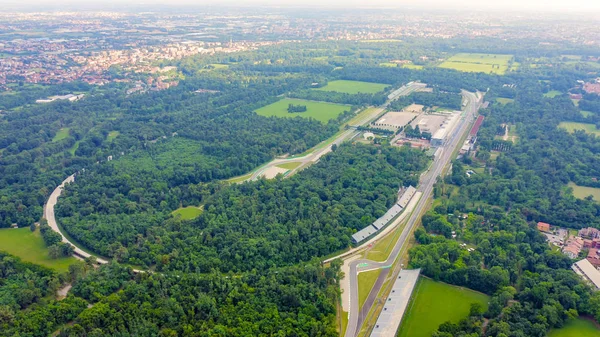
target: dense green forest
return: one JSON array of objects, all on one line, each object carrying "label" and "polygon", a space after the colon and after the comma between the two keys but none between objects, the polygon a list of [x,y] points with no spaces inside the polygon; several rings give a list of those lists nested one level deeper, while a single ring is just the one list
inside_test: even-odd
[{"label": "dense green forest", "polygon": [[[421,151],[385,146],[377,147],[358,144],[341,146],[318,163],[288,179],[263,180],[232,186],[219,184],[183,185],[172,185],[153,176],[152,171],[141,174],[129,174],[130,170],[116,169],[125,158],[109,162],[80,174],[75,184],[66,187],[64,199],[58,204],[57,215],[64,228],[82,244],[105,256],[113,257],[120,261],[148,266],[156,266],[157,270],[175,270],[207,272],[214,268],[222,270],[245,270],[290,264],[329,254],[349,246],[351,235],[380,217],[395,201],[397,189],[402,186],[416,185],[418,173],[425,168],[429,160]],[[204,211],[197,220],[187,222],[171,217],[170,212],[184,201],[204,205]]]}]

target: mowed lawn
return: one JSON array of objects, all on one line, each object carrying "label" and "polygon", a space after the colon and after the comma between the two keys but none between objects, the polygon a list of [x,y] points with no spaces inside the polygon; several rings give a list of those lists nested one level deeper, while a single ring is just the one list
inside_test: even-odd
[{"label": "mowed lawn", "polygon": [[462,319],[468,317],[472,303],[480,303],[487,311],[489,296],[467,289],[453,286],[421,277],[418,282],[415,289],[407,311],[399,329],[398,337],[430,337],[435,330],[444,322],[449,321],[456,323]]},{"label": "mowed lawn", "polygon": [[202,214],[202,208],[193,206],[189,206],[187,207],[180,208],[170,213],[174,216],[180,216],[182,220],[191,220],[196,218]]},{"label": "mowed lawn", "polygon": [[569,133],[573,133],[577,130],[582,130],[586,132],[587,133],[593,134],[597,136],[600,136],[600,130],[598,130],[594,124],[585,123],[573,122],[561,122],[558,127],[561,128],[566,129]]},{"label": "mowed lawn", "polygon": [[576,198],[583,199],[590,195],[592,195],[595,201],[600,202],[600,188],[589,187],[583,186],[579,186],[572,182],[571,181],[568,185],[569,188],[570,186],[573,190],[573,194]]},{"label": "mowed lawn", "polygon": [[505,73],[508,69],[508,65],[513,56],[512,55],[494,54],[461,53],[459,53],[451,57],[438,66],[442,68],[453,69],[465,72],[476,72],[493,73],[501,75]]},{"label": "mowed lawn", "polygon": [[325,87],[319,88],[313,90],[329,91],[352,94],[363,93],[377,93],[382,91],[390,85],[385,84],[366,82],[356,81],[342,80],[330,81]]},{"label": "mowed lawn", "polygon": [[77,260],[73,257],[68,257],[56,259],[50,259],[47,249],[39,231],[31,232],[29,228],[24,228],[14,229],[0,229],[0,250],[4,251],[20,258],[24,261],[33,263],[53,269],[59,272],[64,272],[68,270],[68,266]]},{"label": "mowed lawn", "polygon": [[579,318],[568,323],[563,327],[559,329],[553,329],[548,333],[548,337],[596,337],[600,336],[600,329],[592,322],[588,320]]},{"label": "mowed lawn", "polygon": [[[313,118],[321,122],[325,123],[330,120],[338,117],[342,112],[350,110],[350,106],[338,104],[322,102],[317,102],[298,99],[289,99],[287,98],[258,109],[255,112],[259,115],[268,117],[272,116],[286,118],[302,117],[307,118]],[[298,105],[303,105],[307,107],[307,111],[299,113],[290,113],[287,111],[289,104]]]}]

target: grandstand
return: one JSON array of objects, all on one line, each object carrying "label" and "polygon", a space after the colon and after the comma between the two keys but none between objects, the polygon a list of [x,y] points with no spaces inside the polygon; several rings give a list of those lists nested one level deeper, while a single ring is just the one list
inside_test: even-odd
[{"label": "grandstand", "polygon": [[399,197],[397,203],[388,210],[384,215],[379,218],[372,224],[364,228],[356,233],[352,235],[352,241],[357,244],[363,241],[371,236],[383,228],[402,212],[403,210],[408,204],[414,195],[417,190],[412,186],[405,188],[401,188],[399,191]]}]

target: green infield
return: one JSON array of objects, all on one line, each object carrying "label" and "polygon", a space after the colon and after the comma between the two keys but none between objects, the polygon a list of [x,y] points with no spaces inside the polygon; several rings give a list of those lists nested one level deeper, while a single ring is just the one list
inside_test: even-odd
[{"label": "green infield", "polygon": [[508,70],[509,61],[514,57],[512,55],[492,54],[462,53],[460,53],[451,57],[438,66],[442,68],[453,69],[465,72],[477,72],[492,73],[502,75]]},{"label": "green infield", "polygon": [[183,220],[191,220],[196,218],[202,214],[202,207],[189,206],[187,207],[180,208],[172,212],[171,214],[175,216],[179,216]]},{"label": "green infield", "polygon": [[362,307],[373,287],[378,277],[381,272],[381,268],[376,270],[368,271],[359,273],[357,278],[358,282],[359,308],[363,308]]},{"label": "green infield", "polygon": [[569,322],[563,327],[559,329],[554,329],[549,332],[547,337],[596,337],[600,336],[600,329],[597,324],[589,320],[580,318]]},{"label": "green infield", "polygon": [[577,130],[581,130],[586,132],[587,133],[593,134],[597,136],[600,136],[600,130],[598,130],[594,124],[585,123],[573,122],[560,122],[558,127],[561,128],[566,129],[569,133],[573,133]]},{"label": "green infield", "polygon": [[325,87],[313,89],[316,90],[329,91],[352,94],[363,93],[377,93],[382,91],[390,85],[377,83],[365,82],[357,81],[339,80],[329,82]]},{"label": "green infield", "polygon": [[[344,105],[331,103],[310,101],[298,99],[287,99],[287,98],[258,109],[255,112],[259,115],[269,117],[271,116],[287,118],[301,117],[308,118],[313,118],[321,122],[325,123],[330,120],[336,118],[345,111],[349,111],[351,107],[348,105]],[[304,106],[306,106],[307,112],[291,113],[287,111],[290,104]]]},{"label": "green infield", "polygon": [[562,92],[556,90],[552,90],[544,94],[544,97],[551,98],[553,98],[562,94]]},{"label": "green infield", "polygon": [[579,186],[572,182],[568,183],[568,187],[571,187],[573,190],[573,194],[576,198],[583,199],[591,195],[594,199],[596,202],[600,202],[600,188],[589,187],[585,186]]},{"label": "green infield", "polygon": [[444,322],[449,321],[456,323],[462,319],[468,317],[472,303],[479,303],[487,311],[489,296],[468,289],[453,286],[421,277],[418,282],[414,291],[406,313],[399,330],[398,337],[430,337],[435,330]]},{"label": "green infield", "polygon": [[61,140],[66,139],[69,135],[70,128],[68,128],[64,127],[66,128],[61,128],[56,134],[52,140],[52,142],[57,142]]},{"label": "green infield", "polygon": [[0,229],[0,250],[4,251],[20,258],[24,261],[44,266],[55,270],[59,272],[64,272],[68,270],[68,266],[77,260],[73,257],[67,257],[55,259],[50,258],[44,242],[38,230],[31,232],[29,228],[19,228],[17,229]]},{"label": "green infield", "polygon": [[283,169],[291,170],[295,169],[301,165],[303,163],[299,162],[288,162],[290,163],[285,163],[277,165],[276,166]]}]

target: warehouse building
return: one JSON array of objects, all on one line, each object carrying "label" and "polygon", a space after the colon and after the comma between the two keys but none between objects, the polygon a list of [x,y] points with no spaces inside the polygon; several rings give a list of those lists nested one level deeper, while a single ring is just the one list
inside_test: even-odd
[{"label": "warehouse building", "polygon": [[600,272],[586,259],[584,259],[579,261],[572,265],[572,269],[586,281],[591,284],[597,289],[600,289]]}]

